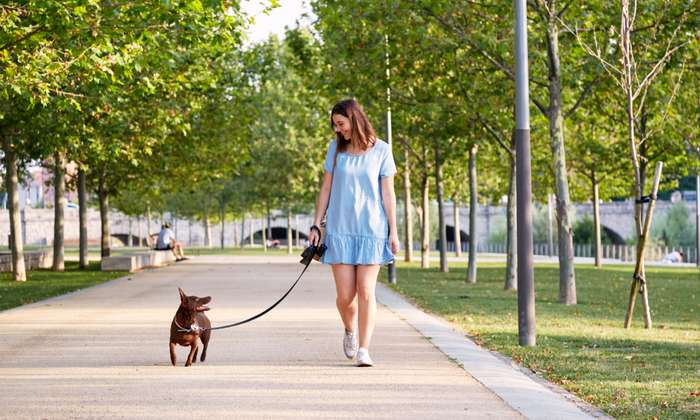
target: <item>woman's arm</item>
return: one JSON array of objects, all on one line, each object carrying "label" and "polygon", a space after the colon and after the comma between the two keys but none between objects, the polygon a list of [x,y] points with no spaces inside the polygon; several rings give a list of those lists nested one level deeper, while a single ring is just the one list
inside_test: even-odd
[{"label": "woman's arm", "polygon": [[397,254],[399,250],[399,243],[396,222],[396,198],[394,188],[394,175],[389,176],[385,176],[381,178],[382,196],[382,202],[389,224],[389,240],[392,253]]},{"label": "woman's arm", "polygon": [[329,172],[325,172],[324,175],[321,188],[318,195],[316,203],[316,208],[314,220],[314,225],[320,225],[322,219],[324,215],[328,205],[332,176]]},{"label": "woman's arm", "polygon": [[[320,191],[317,197],[314,221],[314,225],[319,226],[327,208],[331,186],[332,174],[326,171],[324,175]],[[309,240],[312,244],[316,244],[318,237],[318,232],[312,229],[309,235]]]}]

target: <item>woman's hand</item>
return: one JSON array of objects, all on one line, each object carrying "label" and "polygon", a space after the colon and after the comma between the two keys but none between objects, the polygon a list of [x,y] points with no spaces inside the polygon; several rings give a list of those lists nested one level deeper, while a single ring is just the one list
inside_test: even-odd
[{"label": "woman's hand", "polygon": [[314,246],[318,245],[319,239],[320,241],[320,236],[318,230],[314,228],[315,229],[311,229],[308,236],[309,244]]},{"label": "woman's hand", "polygon": [[398,253],[400,248],[400,244],[399,239],[397,234],[390,234],[389,241],[390,248],[392,253],[395,255],[399,254]]}]

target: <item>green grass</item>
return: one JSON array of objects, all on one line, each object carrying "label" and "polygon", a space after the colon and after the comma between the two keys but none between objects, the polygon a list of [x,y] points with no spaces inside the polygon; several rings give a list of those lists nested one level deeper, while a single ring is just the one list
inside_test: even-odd
[{"label": "green grass", "polygon": [[[438,314],[461,328],[481,345],[504,354],[551,381],[560,385],[613,416],[624,419],[674,418],[681,419],[700,418],[700,274],[697,269],[648,268],[647,273],[654,329],[643,329],[641,303],[638,299],[632,328],[625,330],[623,326],[631,280],[632,266],[610,266],[600,269],[582,265],[576,266],[578,305],[566,306],[558,303],[558,268],[552,265],[538,265],[535,269],[536,297],[537,346],[533,348],[518,347],[517,326],[517,293],[503,291],[504,264],[480,264],[477,284],[467,285],[465,264],[452,264],[450,273],[439,273],[437,269],[422,270],[415,264],[403,264],[397,266],[397,284],[394,288],[428,311]],[[379,277],[384,281],[385,273]]]},{"label": "green grass", "polygon": [[3,310],[38,301],[102,283],[112,279],[126,275],[126,272],[100,272],[100,262],[92,262],[87,270],[79,270],[78,263],[67,261],[65,265],[65,272],[55,272],[43,269],[27,272],[27,282],[18,282],[11,280],[11,273],[0,273],[0,310]]}]

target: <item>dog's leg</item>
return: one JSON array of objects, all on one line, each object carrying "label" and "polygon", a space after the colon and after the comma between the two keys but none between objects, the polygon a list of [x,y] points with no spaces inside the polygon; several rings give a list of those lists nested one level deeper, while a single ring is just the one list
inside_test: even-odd
[{"label": "dog's leg", "polygon": [[172,342],[169,343],[170,356],[171,362],[174,367],[176,364],[176,354],[175,350],[176,346],[176,343]]},{"label": "dog's leg", "polygon": [[211,330],[207,330],[202,334],[201,338],[203,345],[203,349],[201,357],[201,363],[205,361],[208,345],[211,333]]},{"label": "dog's leg", "polygon": [[198,346],[195,350],[192,360],[192,362],[193,364],[197,362],[197,359],[199,348]]},{"label": "dog's leg", "polygon": [[198,348],[198,344],[196,340],[191,345],[191,350],[187,358],[187,360],[185,366],[188,367],[192,365],[192,362],[193,356],[196,352]]}]

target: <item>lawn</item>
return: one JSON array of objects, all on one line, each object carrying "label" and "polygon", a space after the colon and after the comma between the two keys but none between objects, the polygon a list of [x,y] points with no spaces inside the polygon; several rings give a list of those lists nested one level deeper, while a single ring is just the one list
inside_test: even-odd
[{"label": "lawn", "polygon": [[0,273],[0,310],[3,310],[38,301],[102,283],[112,279],[126,275],[126,272],[100,272],[100,262],[92,262],[87,270],[79,270],[77,262],[66,261],[64,272],[55,272],[43,269],[27,272],[28,281],[24,282],[18,282],[11,280],[11,273]]},{"label": "lawn", "polygon": [[[481,345],[504,354],[553,382],[558,384],[615,417],[625,419],[678,418],[700,418],[700,273],[697,269],[661,268],[647,268],[654,329],[643,329],[640,299],[638,299],[632,328],[626,330],[622,327],[629,295],[632,266],[610,266],[598,269],[583,264],[576,267],[578,304],[571,306],[558,305],[558,268],[553,265],[538,265],[535,269],[537,328],[537,347],[524,348],[517,345],[517,293],[503,291],[504,264],[481,264],[478,270],[478,283],[470,285],[465,282],[466,265],[452,264],[450,273],[439,273],[437,269],[422,270],[415,264],[400,263],[397,267],[398,284],[394,288],[428,311],[438,314],[461,328]],[[384,272],[380,277],[383,282],[387,276]]]}]

